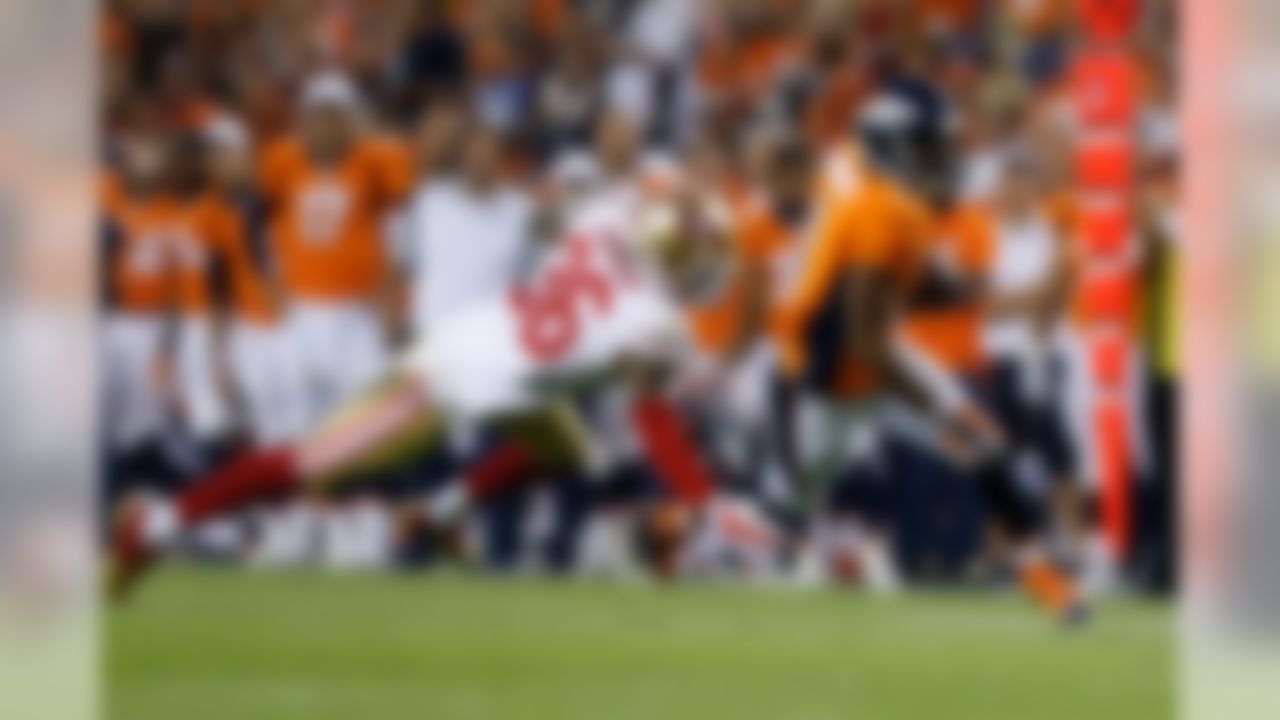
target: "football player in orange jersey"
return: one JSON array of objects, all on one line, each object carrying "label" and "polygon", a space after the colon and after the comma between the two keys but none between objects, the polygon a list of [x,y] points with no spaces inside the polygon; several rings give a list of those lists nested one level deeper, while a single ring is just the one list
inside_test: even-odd
[{"label": "football player in orange jersey", "polygon": [[693,337],[702,352],[719,366],[716,427],[732,460],[743,485],[758,492],[769,507],[787,514],[794,508],[793,456],[788,434],[778,430],[778,361],[775,337],[781,332],[784,301],[801,249],[800,239],[807,227],[814,169],[811,150],[785,128],[763,123],[750,129],[743,139],[742,167],[728,164],[725,149],[711,143],[703,149],[710,167],[721,166],[711,177],[694,179],[703,187],[722,187],[720,194],[733,217],[732,245],[727,249],[733,259],[715,292],[688,306],[686,313]]},{"label": "football player in orange jersey", "polygon": [[[387,329],[399,319],[400,285],[389,260],[389,224],[412,185],[413,173],[407,148],[391,138],[373,136],[364,129],[363,102],[355,85],[347,76],[335,71],[323,71],[309,78],[301,89],[299,126],[296,135],[278,140],[264,150],[258,177],[259,189],[268,207],[270,232],[289,333],[299,363],[308,431],[335,408],[356,396],[385,372],[389,363]],[[385,523],[372,504],[358,498],[338,505],[323,516],[322,553],[326,562],[341,564],[377,564],[380,549],[354,536],[372,537],[374,526]],[[349,532],[350,526],[370,529]]]},{"label": "football player in orange jersey", "polygon": [[[979,208],[956,204],[953,159],[947,132],[931,132],[918,139],[922,168],[929,175],[915,183],[928,203],[935,220],[920,275],[907,299],[913,311],[905,328],[911,342],[956,377],[965,379],[973,398],[980,399],[1001,425],[1000,442],[986,445],[959,444],[944,435],[932,443],[941,456],[977,482],[994,525],[1009,541],[1010,560],[1025,591],[1052,614],[1072,623],[1086,615],[1086,603],[1073,582],[1053,564],[1046,551],[1038,509],[1022,492],[1018,478],[1030,429],[1041,425],[1039,412],[1033,417],[1007,413],[1006,392],[991,392],[1007,386],[1003,369],[988,362],[991,322],[999,322],[1012,307],[1038,307],[1062,294],[1056,287],[1032,294],[1003,295],[998,289],[1006,258],[999,242],[998,221],[984,216]],[[1005,178],[1005,188],[1022,184],[1032,193],[1030,177]]]},{"label": "football player in orange jersey", "polygon": [[176,284],[174,365],[177,395],[187,429],[207,460],[218,455],[230,429],[231,419],[221,355],[223,320],[218,296],[222,289],[222,259],[215,246],[206,194],[208,190],[204,143],[197,135],[184,135],[174,139],[169,151],[172,165],[171,186],[179,211],[169,228],[167,237],[175,266]]},{"label": "football player in orange jersey", "polygon": [[734,180],[730,149],[719,139],[704,137],[695,142],[688,153],[688,176],[690,183],[709,189],[734,229],[722,246],[713,249],[724,257],[722,262],[708,264],[718,275],[707,278],[701,294],[686,304],[684,311],[694,346],[702,361],[715,368],[715,387],[705,391],[700,412],[709,440],[732,477],[745,482],[748,471],[754,466],[750,451],[757,446],[756,427],[763,410],[754,396],[762,395],[764,377],[754,378],[752,356],[758,348],[754,341],[759,335],[760,289],[763,267],[761,253],[752,244],[759,234],[753,232],[751,215],[759,201]]},{"label": "football player in orange jersey", "polygon": [[204,201],[212,249],[219,256],[225,275],[227,300],[233,317],[225,345],[249,440],[258,445],[267,446],[300,436],[305,428],[306,416],[296,353],[282,321],[277,277],[278,267],[268,238],[266,210],[254,190],[251,140],[245,127],[233,116],[222,116],[208,126],[204,134],[207,145],[211,188]]},{"label": "football player in orange jersey", "polygon": [[[829,500],[801,574],[820,577],[827,573],[826,555],[852,553],[868,585],[877,591],[892,591],[898,583],[888,544],[887,483],[879,406],[885,396],[904,395],[958,421],[966,406],[949,382],[897,343],[891,328],[916,272],[925,213],[918,200],[871,163],[861,143],[849,141],[828,149],[815,163],[817,187],[812,189],[791,269],[779,286],[772,322],[780,370],[793,419],[791,454],[809,496]],[[830,548],[827,537],[857,537],[848,547]]]},{"label": "football player in orange jersey", "polygon": [[784,554],[789,560],[790,579],[805,585],[826,579],[825,539],[830,517],[811,518],[821,458],[820,442],[811,442],[815,436],[838,431],[818,408],[827,401],[803,388],[788,351],[796,347],[793,297],[797,275],[803,271],[819,203],[815,202],[816,154],[791,129],[766,123],[753,127],[744,138],[744,172],[725,191],[735,215],[735,270],[719,295],[689,312],[695,335],[705,350],[725,364],[721,428],[736,433],[738,444],[746,447],[740,464],[749,469],[744,479],[783,529]]},{"label": "football player in orange jersey", "polygon": [[105,318],[103,324],[103,363],[104,409],[113,421],[107,424],[107,450],[110,460],[109,496],[125,490],[124,483],[135,478],[165,479],[175,472],[160,442],[166,413],[164,366],[166,317],[172,310],[175,293],[175,272],[163,239],[163,229],[177,208],[164,188],[166,157],[164,143],[158,138],[130,137],[122,143],[122,165],[119,179],[107,178],[102,199],[102,259]]},{"label": "football player in orange jersey", "polygon": [[[252,142],[247,130],[235,116],[223,115],[207,126],[203,132],[211,187],[204,199],[207,233],[223,279],[219,310],[227,317],[221,348],[237,399],[240,426],[248,443],[257,448],[268,447],[300,437],[306,428],[307,418],[300,363],[281,313],[276,260],[269,240],[265,208],[254,186]],[[273,566],[297,564],[309,555],[317,515],[306,502],[272,504],[259,515],[252,555],[255,562]]]},{"label": "football player in orange jersey", "polygon": [[311,422],[378,376],[386,364],[386,347],[380,312],[388,290],[395,285],[389,266],[384,227],[389,215],[411,188],[412,172],[406,151],[393,141],[365,136],[360,127],[360,102],[356,88],[344,75],[326,72],[311,78],[301,92],[302,117],[298,135],[280,140],[263,152],[258,181],[270,214],[270,229],[288,321],[301,360]]},{"label": "football player in orange jersey", "polygon": [[[904,311],[930,270],[923,262],[930,224],[927,199],[949,184],[943,128],[927,122],[927,112],[902,96],[885,93],[867,105],[860,119],[861,144],[831,155],[823,168],[822,206],[798,282],[787,301],[782,342],[783,366],[794,380],[826,397],[827,426],[837,428],[833,439],[846,443],[860,432],[862,454],[853,459],[863,473],[883,466],[878,447],[885,424],[878,400],[889,395],[926,412],[936,423],[939,441],[973,466],[986,493],[1004,498],[1014,491],[1002,434],[948,372],[898,331]],[[1016,557],[1025,589],[1058,616],[1070,621],[1083,615],[1084,603],[1068,580],[1030,547]],[[994,503],[998,517],[1025,540],[1030,528],[1012,503]],[[876,550],[875,534],[869,550],[862,551],[865,572],[888,572],[887,552]],[[886,479],[880,476],[862,488],[881,486]]]},{"label": "football player in orange jersey", "polygon": [[[957,200],[950,188],[940,185],[929,201],[932,222],[924,251],[924,269],[921,281],[913,293],[901,328],[910,341],[973,391],[982,387],[987,369],[982,344],[986,282],[995,250],[993,222],[986,207],[978,202]],[[914,545],[904,548],[904,560],[908,565],[926,556],[935,564],[934,572],[957,574],[967,570],[975,552],[981,547],[982,513],[967,510],[978,507],[970,502],[977,489],[970,469],[950,456],[940,447],[929,422],[907,408],[896,406],[891,409],[891,425],[897,440],[896,468],[910,496],[944,504],[951,509],[946,524],[934,522],[941,514],[918,514],[912,518],[916,525],[906,529],[906,536],[917,539]]]}]

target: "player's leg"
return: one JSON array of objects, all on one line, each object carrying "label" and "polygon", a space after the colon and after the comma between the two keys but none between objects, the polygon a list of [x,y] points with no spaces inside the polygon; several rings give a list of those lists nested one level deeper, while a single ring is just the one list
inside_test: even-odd
[{"label": "player's leg", "polygon": [[141,480],[164,483],[177,472],[168,459],[161,440],[164,414],[164,400],[155,374],[161,355],[162,322],[157,318],[126,316],[114,313],[103,325],[103,409],[110,422],[104,424],[105,451],[108,464],[106,497],[109,502],[134,489],[133,485]]},{"label": "player's leg", "polygon": [[[360,301],[354,299],[332,303],[323,308],[323,323],[317,327],[317,340],[326,348],[319,378],[328,411],[360,397],[381,376],[386,364],[385,349],[380,327],[370,308]],[[374,524],[367,522],[375,513],[376,505],[358,489],[341,491],[315,507],[320,516],[319,555],[322,564],[333,567],[345,567],[360,564],[361,547],[373,547],[378,541],[370,535]]]},{"label": "player's leg", "polygon": [[[588,458],[589,446],[578,411],[570,403],[555,403],[529,410],[502,414],[485,423],[486,434],[498,440],[478,451],[464,451],[461,470],[425,495],[400,504],[397,526],[397,542],[404,548],[430,547],[457,556],[469,554],[457,531],[458,521],[472,510],[497,502],[524,487],[531,481],[580,475],[591,463]],[[454,454],[473,442],[455,443]]]},{"label": "player's leg", "polygon": [[176,362],[176,375],[188,431],[199,445],[204,458],[214,458],[219,454],[217,446],[224,438],[229,428],[230,417],[225,398],[215,376],[215,346],[211,321],[201,316],[181,319],[178,335]]},{"label": "player's leg", "polygon": [[360,393],[385,374],[389,361],[387,346],[382,327],[377,316],[370,308],[357,304],[334,308],[334,316],[331,329],[335,334],[333,338],[333,361],[330,383],[340,400],[344,402]]},{"label": "player's leg", "polygon": [[471,462],[456,481],[439,488],[427,498],[423,507],[428,521],[437,524],[450,524],[469,509],[489,502],[520,485],[539,473],[582,470],[590,464],[587,432],[576,409],[568,403],[554,403],[544,407],[501,415],[488,423],[500,441]]},{"label": "player's leg", "polygon": [[836,534],[836,545],[829,550],[837,569],[848,562],[840,559],[846,554],[856,562],[859,574],[868,589],[877,594],[893,594],[901,588],[901,582],[894,545],[892,504],[883,408],[877,407],[853,417],[844,432],[846,445],[832,489],[830,512],[842,531]]},{"label": "player's leg", "polygon": [[1074,567],[1083,567],[1087,553],[1090,531],[1088,496],[1079,480],[1076,449],[1072,444],[1065,413],[1066,399],[1062,390],[1065,384],[1065,367],[1060,357],[1045,358],[1053,387],[1035,406],[1034,439],[1036,450],[1050,481],[1050,511],[1052,516],[1055,545],[1061,555],[1068,558]]},{"label": "player's leg", "polygon": [[1085,611],[1084,600],[1073,581],[1055,565],[1044,543],[1044,513],[1021,491],[1016,474],[1017,455],[1026,452],[1033,439],[1030,406],[1026,403],[1016,366],[997,364],[993,371],[986,398],[988,407],[1006,432],[1008,443],[1006,451],[984,455],[974,471],[983,494],[984,504],[991,522],[1009,545],[1009,559],[1017,574],[1019,584],[1031,599],[1052,614],[1068,621],[1076,621]]},{"label": "player's leg", "polygon": [[[760,580],[773,580],[781,557],[784,537],[743,485],[726,486],[725,479],[732,477],[733,457],[711,457],[706,443],[697,442],[708,434],[695,435],[685,413],[689,410],[655,394],[636,398],[629,414],[630,428],[637,441],[642,460],[660,485],[662,497],[642,501],[635,531],[646,566],[660,578],[672,578],[692,574],[704,576],[728,573],[736,577]],[[708,414],[714,430],[726,431],[735,418],[728,417],[722,408],[710,407]]]},{"label": "player's leg", "polygon": [[[996,361],[985,384],[967,392],[957,380],[944,374],[928,356],[903,343],[897,349],[902,369],[913,374],[921,387],[930,387],[946,419],[939,433],[940,448],[955,461],[969,465],[982,491],[987,512],[997,536],[1008,541],[1010,560],[1025,591],[1038,603],[1059,617],[1070,620],[1083,616],[1086,607],[1073,582],[1053,564],[1044,546],[1041,514],[1023,493],[1016,473],[1019,457],[1027,452],[1029,423],[1024,383],[1016,364]],[[993,419],[999,425],[999,432],[990,426]]]},{"label": "player's leg", "polygon": [[299,400],[302,419],[301,426],[304,431],[320,423],[332,409],[336,399],[329,385],[329,378],[333,373],[331,366],[335,357],[334,338],[340,343],[340,335],[332,329],[332,309],[314,304],[300,301],[292,304],[283,329],[293,353],[297,375],[297,386],[300,391]]},{"label": "player's leg", "polygon": [[244,431],[253,445],[263,447],[284,440],[273,431],[271,420],[272,402],[272,390],[266,334],[268,330],[239,320],[232,328],[227,348],[229,364],[241,413],[240,421]]},{"label": "player's leg", "polygon": [[297,492],[324,492],[341,483],[398,464],[411,455],[428,450],[441,436],[441,418],[435,410],[424,382],[412,373],[398,373],[340,409],[327,422],[297,443],[248,452],[221,465],[192,483],[174,502],[139,505],[123,518],[117,534],[114,586],[123,591],[155,551],[171,541],[186,528],[245,508],[272,497]]},{"label": "player's leg", "polygon": [[[293,345],[294,339],[286,324],[240,320],[235,326],[230,345],[232,365],[244,415],[244,422],[255,447],[264,448],[295,440],[303,435],[306,422],[306,402],[302,369],[297,360]],[[312,501],[302,498],[288,498],[264,507],[254,517],[256,541],[253,552],[253,563],[269,566],[299,565],[311,556],[319,513]]]}]

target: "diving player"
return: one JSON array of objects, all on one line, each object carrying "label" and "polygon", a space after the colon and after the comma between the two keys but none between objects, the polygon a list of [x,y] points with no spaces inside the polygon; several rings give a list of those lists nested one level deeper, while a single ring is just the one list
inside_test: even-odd
[{"label": "diving player", "polygon": [[[516,440],[504,462],[510,466],[574,467],[588,461],[576,427],[560,409],[559,401],[621,379],[640,389],[633,416],[636,433],[660,476],[693,506],[703,503],[713,492],[710,474],[662,393],[684,352],[682,319],[672,300],[694,294],[708,273],[706,265],[719,261],[720,215],[693,192],[656,199],[644,195],[626,207],[613,202],[586,207],[569,225],[565,238],[525,283],[440,323],[429,342],[413,347],[375,387],[345,406],[300,441],[246,454],[201,477],[172,502],[152,501],[129,504],[119,516],[110,582],[114,593],[123,593],[154,558],[187,528],[279,494],[301,491],[323,492],[361,472],[397,462],[436,443],[447,424],[456,419],[499,422]],[[463,504],[470,499],[470,487],[439,495],[437,504]]]}]

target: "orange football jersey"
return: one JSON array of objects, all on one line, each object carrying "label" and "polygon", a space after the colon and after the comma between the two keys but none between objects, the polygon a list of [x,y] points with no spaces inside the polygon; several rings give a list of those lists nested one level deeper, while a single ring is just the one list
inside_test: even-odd
[{"label": "orange football jersey", "polygon": [[[809,365],[808,336],[810,326],[838,292],[840,279],[850,271],[871,271],[888,277],[896,287],[905,289],[915,281],[929,231],[928,213],[922,202],[895,183],[867,169],[855,149],[845,148],[830,156],[817,187],[819,209],[816,221],[804,243],[800,268],[774,317],[780,359],[784,371],[793,377],[801,375]],[[875,384],[867,369],[852,361],[840,362],[837,393],[846,395],[862,393]]]},{"label": "orange football jersey", "polygon": [[220,261],[218,249],[215,245],[207,199],[202,196],[177,203],[179,208],[171,221],[166,236],[169,252],[174,266],[177,307],[180,312],[189,315],[203,315],[213,310],[215,303],[214,276]]},{"label": "orange football jersey", "polygon": [[107,259],[108,289],[117,309],[130,313],[164,313],[170,311],[177,296],[176,269],[170,249],[172,228],[182,218],[181,205],[169,196],[161,195],[142,199],[132,198],[123,192],[114,192],[104,198],[104,211],[114,230],[116,245]]},{"label": "orange football jersey", "polygon": [[382,236],[385,214],[411,189],[412,173],[407,150],[389,141],[366,140],[355,143],[341,162],[332,167],[321,167],[312,162],[298,139],[285,139],[265,151],[260,170],[260,185],[272,211],[271,229],[281,273],[282,288],[289,296],[311,300],[338,301],[366,298],[374,294],[382,277],[387,256]]},{"label": "orange football jersey", "polygon": [[225,275],[230,302],[237,316],[246,321],[257,324],[270,324],[276,320],[278,313],[267,286],[263,268],[258,255],[264,248],[255,248],[255,242],[266,242],[252,235],[266,229],[253,227],[256,219],[249,216],[254,210],[242,207],[221,194],[210,194],[204,201],[205,222],[211,247]]},{"label": "orange football jersey", "polygon": [[[906,319],[905,328],[907,335],[915,344],[949,369],[967,372],[979,368],[983,361],[981,342],[982,314],[979,300],[975,298],[952,307],[914,311]],[[994,258],[995,238],[992,219],[984,208],[973,206],[959,206],[937,217],[934,223],[925,252],[932,261],[945,265],[966,279],[980,279],[988,273]]]},{"label": "orange football jersey", "polygon": [[[786,232],[758,198],[740,197],[731,202],[734,215],[733,266],[730,277],[721,292],[706,301],[692,305],[686,312],[692,336],[701,349],[714,356],[723,356],[732,351],[753,311],[751,304],[758,301],[761,313],[767,313],[769,288],[765,287],[751,287],[752,283],[767,284],[770,254],[786,242]],[[767,322],[767,315],[761,321]]]}]

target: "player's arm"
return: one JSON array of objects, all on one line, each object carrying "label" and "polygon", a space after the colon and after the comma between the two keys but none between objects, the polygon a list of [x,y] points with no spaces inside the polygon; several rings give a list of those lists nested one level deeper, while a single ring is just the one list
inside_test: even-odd
[{"label": "player's arm", "polygon": [[749,214],[731,230],[736,236],[731,238],[732,248],[739,261],[738,290],[741,294],[739,307],[740,313],[728,346],[728,357],[731,361],[743,356],[753,345],[755,340],[763,335],[767,321],[768,299],[772,297],[771,276],[768,270],[768,258],[780,241],[776,227],[768,224],[766,217]]},{"label": "player's arm", "polygon": [[287,294],[285,290],[279,260],[282,256],[279,245],[281,239],[270,230],[276,224],[276,216],[284,211],[285,195],[294,175],[294,168],[284,141],[279,141],[264,151],[258,164],[256,181],[253,194],[241,208],[241,220],[244,225],[250,254],[273,304],[277,308],[284,307]]},{"label": "player's arm", "polygon": [[288,146],[282,141],[278,141],[263,150],[257,161],[255,172],[255,189],[264,206],[266,212],[271,213],[279,211],[284,202],[284,197],[295,173]]},{"label": "player's arm", "polygon": [[895,289],[895,280],[881,273],[865,273],[846,280],[845,297],[855,326],[848,331],[857,349],[852,352],[873,370],[886,391],[939,420],[947,434],[965,440],[961,445],[967,447],[974,441],[983,449],[998,448],[1003,439],[996,424],[970,398],[958,379],[926,353],[913,346],[896,332],[899,312],[906,306],[904,293]]},{"label": "player's arm", "polygon": [[767,314],[767,301],[770,296],[769,275],[762,260],[755,257],[746,257],[742,271],[742,313],[729,346],[728,356],[732,360],[741,357],[753,344],[754,340],[762,335],[765,329]]},{"label": "player's arm", "polygon": [[910,301],[913,310],[943,310],[959,306],[987,305],[990,291],[989,272],[995,250],[994,230],[984,216],[971,213],[965,217],[959,231],[957,251],[949,262],[940,261],[933,255],[924,265]]},{"label": "player's arm", "polygon": [[1034,312],[1035,325],[1042,331],[1046,332],[1067,312],[1077,279],[1078,263],[1073,235],[1064,229],[1054,228],[1058,231],[1055,244],[1055,255],[1052,269],[1044,285],[1039,305]]},{"label": "player's arm", "polygon": [[877,246],[883,251],[869,256],[869,262],[856,266],[845,280],[843,291],[847,317],[852,324],[846,333],[853,355],[871,367],[887,389],[911,404],[942,419],[944,423],[960,425],[964,432],[985,437],[994,433],[993,426],[980,415],[957,380],[928,356],[911,346],[898,332],[899,322],[920,279],[920,270],[930,228],[926,210],[916,202],[903,201],[892,207],[892,214],[887,217],[888,241]]},{"label": "player's arm", "polygon": [[988,293],[984,308],[991,317],[1029,317],[1039,326],[1046,326],[1065,309],[1073,282],[1074,271],[1068,236],[1061,225],[1054,224],[1055,242],[1055,253],[1051,269],[1042,282],[1022,290]]},{"label": "player's arm", "polygon": [[906,303],[907,297],[896,288],[894,278],[880,269],[858,268],[849,271],[842,280],[840,290],[845,317],[850,325],[843,332],[847,344],[843,354],[869,369],[882,381],[886,388],[914,406],[923,407],[934,407],[940,404],[938,389],[897,350],[895,339],[896,320]]},{"label": "player's arm", "polygon": [[984,301],[988,289],[985,273],[978,271],[977,265],[981,265],[972,256],[978,252],[972,245],[983,241],[977,238],[965,238],[960,258],[953,262],[944,262],[933,257],[923,263],[918,276],[906,300],[911,309],[925,311],[947,309]]},{"label": "player's arm", "polygon": [[1038,316],[1051,302],[1055,294],[1054,283],[1051,276],[1044,282],[1026,289],[990,293],[985,297],[984,310],[990,316],[996,318],[1027,316]]},{"label": "player's arm", "polygon": [[112,309],[119,303],[119,289],[116,284],[115,271],[119,264],[124,248],[124,231],[120,217],[120,209],[123,203],[123,192],[115,175],[105,174],[99,181],[98,192],[99,213],[98,232],[98,278],[99,298],[103,308]]},{"label": "player's arm", "polygon": [[[210,290],[211,320],[214,347],[227,347],[230,330],[235,311],[233,286],[238,239],[235,226],[235,217],[208,209],[200,223],[201,242],[205,247],[209,261],[205,267],[207,286]],[[217,386],[225,395],[230,395],[234,386],[227,353],[214,353],[213,363]]]},{"label": "player's arm", "polygon": [[406,344],[409,333],[409,302],[413,264],[419,259],[413,257],[414,234],[417,224],[413,219],[412,205],[391,214],[384,224],[384,235],[388,248],[386,265],[383,280],[380,284],[379,302],[387,336],[394,345]]},{"label": "player's arm", "polygon": [[931,264],[923,270],[919,285],[908,298],[908,302],[912,309],[924,311],[946,309],[966,304],[983,296],[984,285],[979,278],[958,273]]},{"label": "player's arm", "polygon": [[236,250],[242,257],[247,269],[264,288],[272,308],[278,309],[285,307],[286,298],[276,242],[270,230],[269,208],[266,199],[258,194],[248,199],[241,211],[239,222],[243,237]]}]

